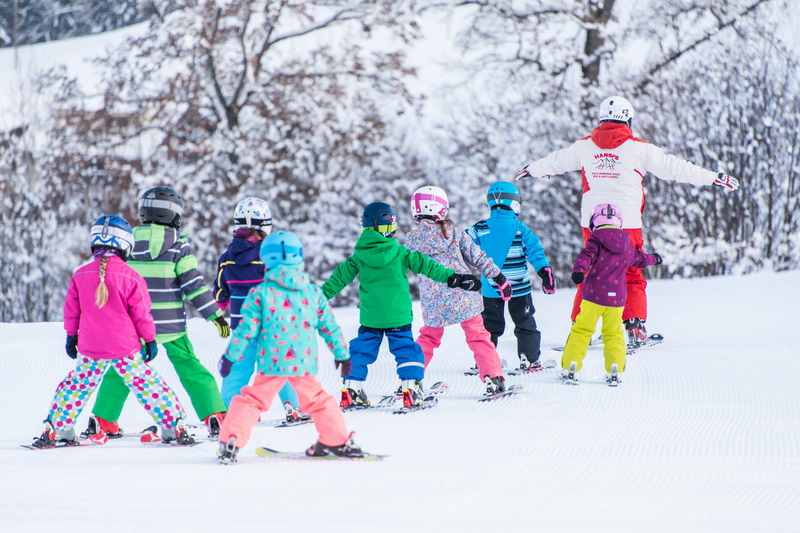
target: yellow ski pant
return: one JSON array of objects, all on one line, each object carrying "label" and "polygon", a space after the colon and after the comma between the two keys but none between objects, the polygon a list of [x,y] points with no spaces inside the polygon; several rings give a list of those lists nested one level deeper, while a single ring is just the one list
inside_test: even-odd
[{"label": "yellow ski pant", "polygon": [[584,359],[598,320],[602,318],[602,328],[601,332],[603,340],[605,367],[606,372],[610,373],[612,364],[616,363],[620,373],[624,371],[626,359],[626,348],[622,316],[624,307],[611,307],[599,305],[583,299],[580,310],[572,327],[564,349],[562,360],[562,368],[567,369],[573,361],[577,364],[577,371],[582,369]]}]

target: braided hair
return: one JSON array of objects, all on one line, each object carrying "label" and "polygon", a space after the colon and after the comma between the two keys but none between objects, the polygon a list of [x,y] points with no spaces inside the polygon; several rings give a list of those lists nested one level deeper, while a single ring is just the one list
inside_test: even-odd
[{"label": "braided hair", "polygon": [[109,258],[110,257],[104,255],[100,258],[99,273],[99,284],[96,290],[95,297],[95,302],[98,308],[101,309],[105,306],[108,300],[108,289],[105,280]]}]

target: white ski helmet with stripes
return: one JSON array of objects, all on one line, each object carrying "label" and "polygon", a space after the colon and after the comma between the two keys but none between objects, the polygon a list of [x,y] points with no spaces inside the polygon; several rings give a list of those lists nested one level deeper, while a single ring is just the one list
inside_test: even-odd
[{"label": "white ski helmet with stripes", "polygon": [[438,222],[445,220],[449,209],[449,201],[446,192],[441,188],[434,186],[424,186],[419,188],[412,194],[411,201],[411,209],[413,218],[429,218]]},{"label": "white ski helmet with stripes", "polygon": [[261,231],[268,235],[272,232],[272,215],[267,201],[257,197],[246,197],[237,203],[234,211],[233,220],[234,230],[249,228]]},{"label": "white ski helmet with stripes", "polygon": [[634,110],[632,105],[626,98],[617,95],[606,98],[601,104],[598,117],[599,121],[612,121],[628,123],[629,125],[634,116]]}]

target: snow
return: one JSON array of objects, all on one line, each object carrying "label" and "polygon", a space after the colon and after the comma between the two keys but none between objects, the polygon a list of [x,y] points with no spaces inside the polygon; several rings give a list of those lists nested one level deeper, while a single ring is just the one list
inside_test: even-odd
[{"label": "snow", "polygon": [[[52,391],[72,364],[64,355],[61,324],[0,324],[0,387],[4,401],[0,403],[0,530],[13,532],[65,530],[98,531],[223,531],[315,530],[361,532],[414,531],[726,531],[796,531],[796,511],[800,506],[800,395],[795,383],[800,367],[791,307],[800,299],[800,272],[739,277],[650,283],[650,329],[665,334],[667,343],[632,356],[620,389],[602,386],[601,352],[590,350],[583,383],[575,388],[559,384],[556,371],[509,379],[526,387],[522,396],[489,404],[475,402],[480,390],[477,378],[461,375],[471,362],[458,330],[450,329],[428,372],[427,381],[446,380],[451,388],[436,409],[401,417],[379,412],[347,413],[347,420],[364,449],[392,455],[382,463],[307,463],[266,461],[253,455],[256,444],[299,451],[315,440],[313,425],[277,430],[262,424],[234,467],[217,466],[213,442],[190,448],[148,448],[133,440],[113,441],[104,447],[33,452],[17,447],[38,432]],[[573,292],[565,289],[552,297],[536,294],[537,316],[546,347],[562,343],[569,328],[567,316]],[[212,369],[225,344],[210,325],[195,320],[190,334],[204,362]],[[385,353],[372,368],[367,389],[373,396],[396,388],[392,358]],[[122,426],[137,431],[150,421],[132,400],[123,414]],[[322,382],[335,395],[337,386],[330,355],[323,350]],[[355,334],[358,313],[352,309],[335,310],[346,335]],[[162,351],[154,364],[172,383],[178,384]],[[513,335],[502,339],[501,353],[509,362],[515,360]],[[546,349],[544,359],[559,355]],[[275,409],[265,419],[279,416]]]}]

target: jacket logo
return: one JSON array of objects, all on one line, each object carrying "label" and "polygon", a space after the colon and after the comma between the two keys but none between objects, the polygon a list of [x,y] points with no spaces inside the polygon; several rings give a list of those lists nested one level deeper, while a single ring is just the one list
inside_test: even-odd
[{"label": "jacket logo", "polygon": [[611,152],[597,152],[593,157],[595,161],[593,170],[591,174],[592,178],[605,179],[615,179],[620,177],[620,174],[617,170],[617,164],[619,163],[620,159],[619,155]]}]

